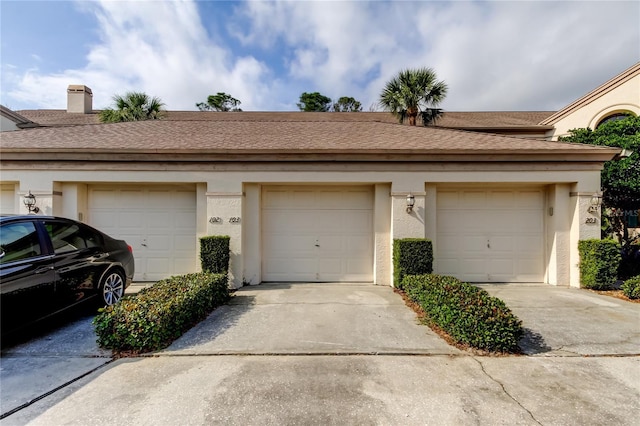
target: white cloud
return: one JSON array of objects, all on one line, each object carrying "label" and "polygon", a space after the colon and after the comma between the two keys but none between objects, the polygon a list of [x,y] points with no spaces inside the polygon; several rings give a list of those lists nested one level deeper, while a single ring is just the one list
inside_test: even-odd
[{"label": "white cloud", "polygon": [[[54,73],[33,69],[10,76],[13,88],[8,97],[23,103],[46,108],[65,108],[67,84],[86,84],[94,90],[94,107],[109,106],[113,94],[137,89],[162,98],[169,109],[195,109],[195,103],[218,91],[224,91],[241,100],[243,110],[293,110],[302,91],[318,91],[330,97],[352,96],[361,101],[366,110],[375,103],[385,82],[403,68],[429,66],[449,85],[449,94],[442,106],[450,110],[558,109],[640,60],[640,27],[637,22],[640,6],[638,2],[404,2],[351,1],[321,2],[278,2],[252,1],[232,4],[237,13],[213,36],[207,32],[197,3],[190,1],[106,1],[78,3],[98,19],[100,39],[91,47],[85,67]],[[233,43],[241,43],[243,54],[233,54]],[[207,10],[218,7],[213,1]],[[284,66],[285,75],[276,74]]]},{"label": "white cloud", "polygon": [[85,11],[95,14],[99,24],[100,41],[90,49],[85,68],[52,74],[32,69],[23,75],[17,88],[8,94],[21,102],[35,102],[39,108],[64,108],[66,104],[66,87],[70,84],[85,84],[93,89],[95,109],[110,106],[112,95],[131,90],[144,91],[163,100],[169,109],[195,109],[195,103],[202,101],[215,90],[228,92],[241,99],[244,107],[254,106],[253,96],[259,99],[267,90],[261,80],[268,71],[263,64],[250,57],[235,57],[225,48],[212,43],[203,27],[195,2],[118,2],[104,1],[83,5]]}]

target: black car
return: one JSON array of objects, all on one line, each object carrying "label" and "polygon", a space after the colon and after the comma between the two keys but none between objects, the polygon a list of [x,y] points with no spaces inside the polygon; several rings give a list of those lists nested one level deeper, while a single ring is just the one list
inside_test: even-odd
[{"label": "black car", "polygon": [[20,216],[0,216],[0,304],[2,334],[13,330],[89,299],[96,300],[101,306],[113,304],[122,298],[126,287],[130,285],[134,272],[134,261],[131,247],[121,240],[117,240],[85,224],[65,218],[32,215]]}]

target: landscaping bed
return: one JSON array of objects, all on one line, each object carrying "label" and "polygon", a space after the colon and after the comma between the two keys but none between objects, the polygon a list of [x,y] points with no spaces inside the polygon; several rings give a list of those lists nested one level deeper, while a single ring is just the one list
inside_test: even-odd
[{"label": "landscaping bed", "polygon": [[102,309],[93,321],[100,346],[112,350],[117,353],[142,353],[161,349],[166,347],[219,306],[227,302],[230,296],[227,275],[203,272],[172,277],[158,282],[152,286],[143,289],[137,294],[124,298],[118,303]]},{"label": "landscaping bed", "polygon": [[462,348],[468,348],[489,353],[521,353],[518,343],[524,333],[521,322],[501,300],[491,296],[484,290],[467,283],[462,282],[453,277],[432,274],[404,276],[402,283],[402,290],[399,290],[425,323],[450,343]]}]

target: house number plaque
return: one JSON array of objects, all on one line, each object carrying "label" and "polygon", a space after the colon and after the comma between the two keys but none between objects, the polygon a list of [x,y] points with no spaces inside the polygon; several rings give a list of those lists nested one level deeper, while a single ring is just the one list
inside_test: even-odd
[{"label": "house number plaque", "polygon": [[597,218],[593,217],[587,217],[585,221],[586,224],[596,224],[597,222]]},{"label": "house number plaque", "polygon": [[[223,219],[220,217],[214,216],[216,217],[210,217],[209,219],[209,223],[214,224],[216,224],[223,223]],[[228,220],[229,223],[239,223],[241,222],[241,218],[239,217],[230,217]]]}]

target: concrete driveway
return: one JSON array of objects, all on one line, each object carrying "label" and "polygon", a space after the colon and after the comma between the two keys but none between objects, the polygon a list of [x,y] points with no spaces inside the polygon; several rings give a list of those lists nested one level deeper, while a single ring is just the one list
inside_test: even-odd
[{"label": "concrete driveway", "polygon": [[640,355],[640,304],[630,302],[581,289],[551,286],[542,284],[485,284],[480,286],[494,296],[503,300],[516,315],[521,319],[526,330],[526,334],[520,345],[526,354],[541,356]]},{"label": "concrete driveway", "polygon": [[[567,340],[570,330],[556,336],[553,332],[571,327],[575,313],[602,321],[593,305],[608,308],[604,302],[620,303],[616,300],[596,295],[597,305],[590,292],[541,286],[520,287],[494,286],[489,292],[502,291],[507,304],[521,317],[536,342],[529,351],[533,356],[481,357],[449,347],[426,327],[417,325],[415,315],[389,287],[343,284],[278,284],[239,289],[230,305],[220,308],[167,349],[145,357],[114,360],[88,373],[90,366],[78,371],[78,378],[0,421],[4,425],[44,425],[61,424],[94,425],[128,424],[187,425],[214,424],[438,424],[555,424],[636,425],[640,398],[640,358],[628,349],[640,345],[634,332],[617,333],[622,323],[639,318],[640,305],[621,302],[623,316],[610,315],[605,323],[593,328],[584,350],[576,340]],[[2,393],[15,391],[21,380],[5,373],[3,353]],[[606,348],[606,356],[597,355],[594,348]],[[544,310],[553,300],[557,301],[556,309]],[[552,320],[555,310],[563,314],[562,319]],[[592,356],[579,356],[582,349]]]}]

